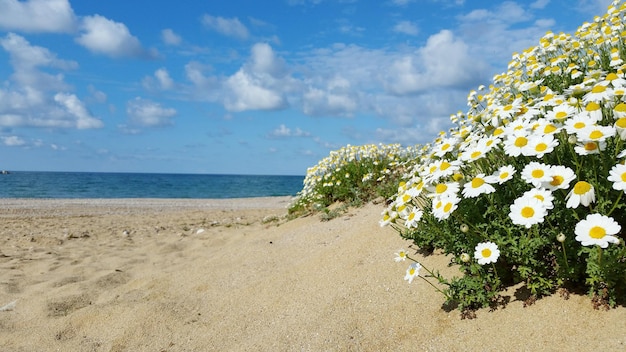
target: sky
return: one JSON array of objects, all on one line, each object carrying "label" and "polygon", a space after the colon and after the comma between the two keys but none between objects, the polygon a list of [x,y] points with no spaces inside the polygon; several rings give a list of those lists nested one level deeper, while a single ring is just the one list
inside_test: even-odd
[{"label": "sky", "polygon": [[197,1],[127,0],[0,0],[0,169],[30,171],[141,172],[270,175],[302,175],[332,151],[350,145],[399,143],[406,146],[427,143],[450,126],[449,115],[465,110],[468,91],[490,83],[494,75],[505,72],[513,53],[535,46],[547,31],[572,33],[583,23],[605,13],[610,0],[527,0],[509,1],[475,0],[262,0]]}]

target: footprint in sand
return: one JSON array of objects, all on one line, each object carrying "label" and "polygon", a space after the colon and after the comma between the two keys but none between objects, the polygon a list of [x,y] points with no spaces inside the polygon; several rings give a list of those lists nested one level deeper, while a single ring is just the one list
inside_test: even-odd
[{"label": "footprint in sand", "polygon": [[92,297],[89,294],[84,293],[80,294],[62,297],[56,298],[49,300],[47,304],[48,316],[55,317],[59,317],[66,316],[71,313],[75,311],[90,305],[92,301]]}]

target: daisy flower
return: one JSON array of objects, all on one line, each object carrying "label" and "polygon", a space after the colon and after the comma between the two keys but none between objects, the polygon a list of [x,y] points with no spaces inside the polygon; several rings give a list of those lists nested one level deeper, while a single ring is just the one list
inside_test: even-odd
[{"label": "daisy flower", "polygon": [[599,142],[591,141],[586,141],[584,142],[578,142],[574,148],[575,152],[579,155],[583,155],[600,154],[600,152],[606,149],[606,142],[604,141]]},{"label": "daisy flower", "polygon": [[585,181],[578,181],[573,188],[566,197],[567,201],[566,206],[568,208],[577,208],[581,204],[584,206],[589,206],[590,203],[595,202],[595,191],[593,185]]},{"label": "daisy flower", "polygon": [[565,189],[569,188],[570,182],[576,178],[574,171],[570,168],[565,166],[559,165],[551,165],[550,168],[550,172],[552,179],[548,182],[542,183],[540,186],[549,190],[560,189]]},{"label": "daisy flower", "polygon": [[460,154],[459,159],[463,161],[469,162],[474,161],[481,158],[485,156],[487,152],[487,150],[486,146],[479,143],[474,143],[474,144],[467,148]]},{"label": "daisy flower", "polygon": [[404,280],[408,281],[408,283],[412,283],[412,282],[414,278],[419,276],[419,272],[422,266],[418,263],[412,263],[408,268],[405,275]]},{"label": "daisy flower", "polygon": [[553,151],[555,147],[559,145],[558,139],[557,141],[551,133],[546,135],[533,135],[529,140],[527,147],[522,150],[522,154],[526,156],[534,156],[538,158],[542,158],[545,154],[549,154]]},{"label": "daisy flower", "polygon": [[615,136],[616,130],[613,126],[591,125],[581,130],[576,133],[578,140],[589,141],[593,141],[600,142],[605,141],[607,138]]},{"label": "daisy flower", "polygon": [[509,216],[514,224],[522,225],[528,228],[535,224],[542,223],[547,212],[541,201],[534,197],[521,197],[516,199],[510,207],[510,211]]},{"label": "daisy flower", "polygon": [[575,228],[576,240],[580,242],[583,246],[597,245],[603,248],[607,248],[609,243],[619,244],[620,239],[612,235],[614,235],[620,232],[621,227],[613,218],[596,213],[587,215],[587,217],[576,224]]},{"label": "daisy flower", "polygon": [[555,107],[550,111],[546,115],[546,119],[557,122],[557,123],[561,123],[576,113],[576,109],[572,106],[568,104],[562,104]]},{"label": "daisy flower", "polygon": [[597,123],[597,120],[593,118],[587,113],[580,113],[565,121],[564,127],[568,134],[574,134],[585,129],[586,127],[591,126]]},{"label": "daisy flower", "polygon": [[452,195],[456,195],[459,191],[460,187],[459,183],[455,182],[451,182],[447,183],[439,183],[433,186],[428,186],[427,189],[430,192],[427,197],[439,197]]},{"label": "daisy flower", "polygon": [[465,183],[463,188],[462,195],[466,198],[474,198],[482,194],[489,194],[495,192],[495,188],[490,184],[497,182],[497,179],[493,176],[486,176],[482,173],[477,175],[469,182]]},{"label": "daisy flower", "polygon": [[458,144],[459,140],[456,138],[446,138],[441,141],[441,142],[434,146],[433,151],[436,156],[441,157],[442,157],[447,153],[453,150],[456,145]]},{"label": "daisy flower", "polygon": [[483,265],[491,263],[495,263],[499,257],[500,253],[499,249],[498,249],[497,245],[491,242],[484,242],[478,244],[475,248],[474,256],[479,264]]},{"label": "daisy flower", "polygon": [[494,175],[497,179],[498,184],[502,184],[507,181],[511,179],[516,172],[515,168],[511,165],[507,165],[499,168],[494,174]]},{"label": "daisy flower", "polygon": [[621,117],[617,119],[616,118],[614,125],[615,128],[617,133],[622,140],[626,139],[626,117]]},{"label": "daisy flower", "polygon": [[553,202],[554,198],[551,191],[541,188],[534,188],[525,192],[522,197],[533,197],[537,199],[541,202],[543,206],[546,210],[550,210],[554,208]]},{"label": "daisy flower", "polygon": [[607,179],[613,183],[613,189],[618,190],[623,190],[626,194],[626,165],[622,164],[617,164],[610,170],[609,175]]},{"label": "daisy flower", "polygon": [[405,227],[410,228],[408,229],[417,227],[418,222],[420,221],[423,215],[423,213],[419,208],[415,207],[411,211],[406,218],[405,225]]},{"label": "daisy flower", "polygon": [[522,171],[521,176],[523,180],[535,187],[540,187],[543,183],[552,181],[552,176],[550,166],[542,163],[536,162],[531,162],[526,165]]},{"label": "daisy flower", "polygon": [[523,149],[526,147],[529,141],[528,136],[528,132],[525,130],[518,130],[514,132],[507,135],[507,139],[504,142],[504,151],[506,155],[513,157],[517,157],[522,154]]},{"label": "daisy flower", "polygon": [[591,101],[596,102],[600,102],[610,100],[613,96],[613,91],[611,88],[604,85],[598,84],[592,88],[592,90],[583,97],[583,102],[589,102]]},{"label": "daisy flower", "polygon": [[440,221],[447,219],[451,214],[455,210],[456,210],[461,199],[455,195],[448,195],[448,196],[433,198],[432,215]]},{"label": "daisy flower", "polygon": [[404,261],[407,259],[407,255],[403,248],[397,251],[399,252],[397,252],[395,253],[396,257],[394,259],[395,262],[399,262]]}]

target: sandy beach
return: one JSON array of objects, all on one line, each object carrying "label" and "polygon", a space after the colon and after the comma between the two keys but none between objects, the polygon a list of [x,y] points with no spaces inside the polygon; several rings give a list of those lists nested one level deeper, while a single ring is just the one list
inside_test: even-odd
[{"label": "sandy beach", "polygon": [[[461,319],[458,311],[442,310],[444,298],[420,279],[410,284],[403,280],[406,263],[394,263],[394,252],[409,245],[391,229],[378,227],[382,204],[370,204],[323,223],[318,215],[286,220],[289,197],[215,200],[97,199],[39,200],[3,199],[0,216],[0,351],[595,351],[626,351],[626,308],[594,310],[588,296],[570,295],[569,300],[556,295],[539,300],[527,308],[511,289],[509,305],[495,311],[479,310],[476,319]],[[422,263],[447,275],[455,275],[459,270],[447,266],[448,259],[440,255],[425,256]]]}]

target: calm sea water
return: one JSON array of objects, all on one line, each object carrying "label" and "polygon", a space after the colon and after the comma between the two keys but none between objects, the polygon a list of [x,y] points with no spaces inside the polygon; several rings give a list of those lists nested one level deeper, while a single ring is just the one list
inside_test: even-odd
[{"label": "calm sea water", "polygon": [[58,172],[11,172],[10,174],[0,175],[0,198],[237,198],[296,195],[303,187],[304,176],[273,176],[227,175],[171,174],[117,173]]}]

